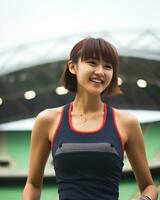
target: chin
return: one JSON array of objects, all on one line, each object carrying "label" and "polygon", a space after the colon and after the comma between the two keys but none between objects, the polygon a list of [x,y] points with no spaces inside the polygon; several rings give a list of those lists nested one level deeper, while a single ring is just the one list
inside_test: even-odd
[{"label": "chin", "polygon": [[104,91],[102,90],[90,90],[89,93],[94,96],[102,95],[100,94]]}]

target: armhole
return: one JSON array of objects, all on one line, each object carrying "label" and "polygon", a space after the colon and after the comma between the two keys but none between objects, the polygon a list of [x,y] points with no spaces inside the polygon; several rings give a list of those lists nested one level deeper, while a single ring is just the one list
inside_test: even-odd
[{"label": "armhole", "polygon": [[60,114],[59,120],[56,128],[54,133],[53,134],[51,142],[51,147],[53,144],[56,136],[61,123],[64,110],[64,107],[62,107]]},{"label": "armhole", "polygon": [[124,155],[124,143],[121,136],[120,132],[117,125],[115,114],[115,110],[112,106],[112,111],[113,115],[114,125],[117,133],[120,139],[123,153]]}]

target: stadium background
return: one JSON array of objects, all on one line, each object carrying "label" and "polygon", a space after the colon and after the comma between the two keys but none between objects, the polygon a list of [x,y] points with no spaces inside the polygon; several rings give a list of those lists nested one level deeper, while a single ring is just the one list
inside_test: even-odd
[{"label": "stadium background", "polygon": [[[109,99],[104,97],[104,101],[118,108],[126,110],[136,115],[140,121],[144,136],[148,161],[155,183],[160,191],[160,74],[159,70],[160,66],[160,30],[148,27],[138,28],[115,30],[110,30],[106,28],[96,31],[82,31],[81,33],[65,34],[61,36],[48,37],[30,42],[15,43],[12,47],[1,48],[0,53],[0,199],[9,200],[16,200],[21,199],[22,192],[28,172],[29,151],[31,130],[36,116],[39,112],[46,108],[60,106],[70,101],[74,98],[74,94],[69,93],[58,85],[59,77],[63,69],[70,50],[74,43],[83,38],[91,36],[96,37],[102,37],[115,44],[118,49],[120,56],[119,79],[119,84],[124,92],[122,96],[114,97]],[[126,156],[125,157],[123,175],[120,187],[120,200],[133,200],[137,198],[139,194],[137,185],[131,168]],[[57,189],[51,156],[50,156],[47,163],[45,171],[44,184],[42,192],[42,200],[57,199]]]}]

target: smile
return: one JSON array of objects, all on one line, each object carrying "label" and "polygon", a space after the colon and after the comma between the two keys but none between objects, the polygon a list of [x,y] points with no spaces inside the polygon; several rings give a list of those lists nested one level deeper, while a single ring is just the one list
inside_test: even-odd
[{"label": "smile", "polygon": [[101,84],[105,82],[104,81],[99,79],[91,78],[90,81],[92,81],[92,82]]}]

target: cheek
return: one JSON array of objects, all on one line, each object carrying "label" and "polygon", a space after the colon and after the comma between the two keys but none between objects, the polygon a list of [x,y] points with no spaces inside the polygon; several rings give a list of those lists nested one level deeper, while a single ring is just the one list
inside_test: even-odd
[{"label": "cheek", "polygon": [[86,74],[85,74],[81,72],[82,73],[77,74],[77,82],[79,85],[83,85],[84,83],[85,81],[86,83]]},{"label": "cheek", "polygon": [[111,72],[108,72],[106,76],[109,82],[110,81],[111,81],[113,77],[113,71],[109,71]]},{"label": "cheek", "polygon": [[77,72],[77,79],[80,81],[86,81],[90,75],[90,72],[87,70],[81,70],[81,72],[80,70],[78,74]]}]

